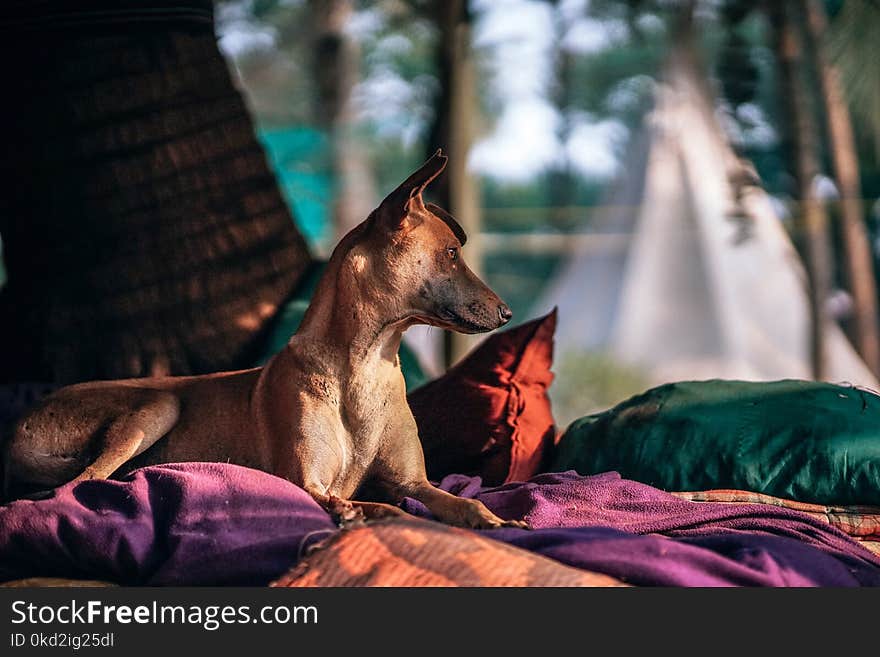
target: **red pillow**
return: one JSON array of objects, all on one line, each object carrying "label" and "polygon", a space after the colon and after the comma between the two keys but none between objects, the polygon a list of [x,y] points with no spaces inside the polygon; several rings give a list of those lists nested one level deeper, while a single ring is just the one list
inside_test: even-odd
[{"label": "red pillow", "polygon": [[555,430],[547,389],[552,381],[553,337],[556,325],[556,308],[547,315],[489,337],[463,360],[441,377],[409,393],[408,400],[418,425],[429,478],[437,480],[450,473],[480,475],[486,485],[525,480],[538,472],[546,451],[552,448]]}]

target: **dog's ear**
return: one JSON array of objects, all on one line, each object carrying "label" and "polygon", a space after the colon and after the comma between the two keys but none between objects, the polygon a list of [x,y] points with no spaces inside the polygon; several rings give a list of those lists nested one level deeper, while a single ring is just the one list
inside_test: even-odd
[{"label": "dog's ear", "polygon": [[424,210],[425,206],[422,199],[422,194],[427,185],[437,177],[445,168],[448,158],[439,148],[433,156],[386,197],[378,207],[378,219],[387,230],[394,231],[411,226],[413,219],[410,215],[413,210]]}]

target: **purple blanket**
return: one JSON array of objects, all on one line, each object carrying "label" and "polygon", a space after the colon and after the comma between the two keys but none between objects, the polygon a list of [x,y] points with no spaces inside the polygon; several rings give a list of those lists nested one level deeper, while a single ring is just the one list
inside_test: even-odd
[{"label": "purple blanket", "polygon": [[[37,575],[109,580],[125,584],[174,585],[263,585],[287,571],[311,544],[337,531],[327,514],[301,489],[274,476],[232,465],[195,463],[141,468],[122,481],[97,481],[62,487],[49,499],[34,502],[22,501],[0,507],[0,581]],[[527,517],[534,531],[507,529],[489,531],[484,534],[577,567],[605,573],[638,585],[806,585],[835,586],[880,585],[880,560],[844,534],[807,515],[776,507],[688,502],[610,473],[589,477],[566,473],[542,475],[524,483],[481,490],[478,478],[448,476],[441,486],[463,496],[477,497],[503,517]],[[408,510],[425,515],[428,511],[414,500],[404,502]]]},{"label": "purple blanket", "polygon": [[[587,477],[567,472],[539,475],[525,483],[514,483],[492,489],[481,489],[479,479],[457,475],[447,476],[440,486],[462,497],[476,497],[502,517],[525,517],[537,531],[503,529],[494,531],[492,537],[570,565],[607,574],[636,585],[705,586],[749,585],[760,586],[835,586],[880,585],[880,559],[842,532],[813,517],[788,509],[767,505],[700,503],[683,500],[647,485],[621,478],[615,471]],[[420,503],[408,499],[404,508],[419,515],[431,516]]]}]

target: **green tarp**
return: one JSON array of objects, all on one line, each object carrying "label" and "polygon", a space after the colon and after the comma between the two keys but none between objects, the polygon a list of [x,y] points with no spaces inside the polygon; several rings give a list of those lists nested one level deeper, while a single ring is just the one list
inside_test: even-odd
[{"label": "green tarp", "polygon": [[258,137],[263,145],[284,197],[294,216],[298,228],[310,244],[325,244],[332,238],[331,232],[332,226],[328,216],[333,194],[333,179],[330,167],[330,143],[325,133],[303,126],[289,126],[281,128],[263,128],[258,133]]},{"label": "green tarp", "polygon": [[791,499],[826,504],[880,504],[880,397],[868,391],[848,386],[792,380],[765,383],[713,380],[673,383],[654,388],[607,411],[579,419],[568,428],[558,445],[551,471],[575,470],[587,475],[616,469],[623,476],[667,490],[691,491],[724,488],[743,489]]}]

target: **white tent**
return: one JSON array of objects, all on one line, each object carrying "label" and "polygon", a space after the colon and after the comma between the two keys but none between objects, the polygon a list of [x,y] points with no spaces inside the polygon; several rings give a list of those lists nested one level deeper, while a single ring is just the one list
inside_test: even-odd
[{"label": "white tent", "polygon": [[[748,166],[735,156],[715,118],[712,101],[697,72],[683,57],[673,57],[657,90],[656,101],[609,200],[610,210],[593,232],[619,236],[598,242],[607,248],[585,248],[573,254],[534,309],[536,314],[558,304],[560,310],[556,341],[557,359],[568,352],[603,351],[628,364],[639,367],[653,383],[684,379],[727,378],[754,380],[810,377],[810,319],[805,271],[765,191],[753,184],[743,183]],[[826,320],[824,364],[827,380],[876,387],[877,383],[835,322]]]}]

